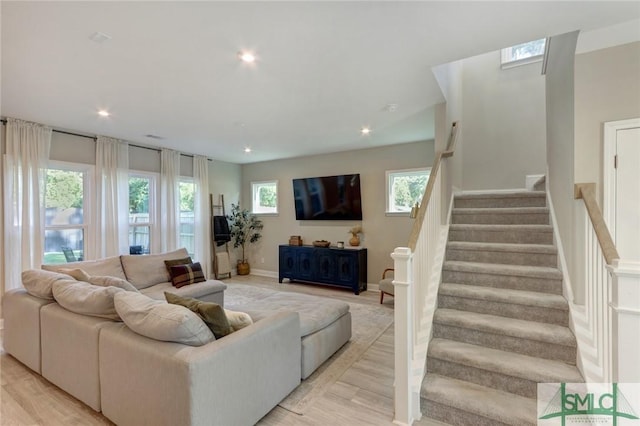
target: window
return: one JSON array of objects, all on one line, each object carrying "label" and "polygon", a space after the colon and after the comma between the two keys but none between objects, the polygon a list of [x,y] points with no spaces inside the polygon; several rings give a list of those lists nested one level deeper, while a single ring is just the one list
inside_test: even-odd
[{"label": "window", "polygon": [[413,205],[421,201],[430,173],[431,168],[425,168],[421,169],[414,169],[386,171],[387,180],[387,213],[404,213],[409,214]]},{"label": "window", "polygon": [[502,49],[501,54],[501,66],[503,69],[515,66],[541,61],[545,51],[546,40],[545,38],[528,42]]},{"label": "window", "polygon": [[87,185],[90,181],[91,166],[52,162],[46,173],[45,204],[45,223],[44,264],[57,264],[75,261],[84,260],[85,256],[88,232],[88,220],[89,214],[85,206],[89,206]]},{"label": "window", "polygon": [[179,230],[179,247],[185,247],[192,258],[194,257],[195,251],[195,184],[192,178],[180,178],[179,187],[179,203],[180,207]]},{"label": "window", "polygon": [[278,181],[264,181],[262,182],[252,182],[252,213],[257,214],[278,214]]},{"label": "window", "polygon": [[155,209],[155,176],[150,174],[140,173],[134,173],[129,175],[129,245],[131,254],[149,254],[154,241]]}]

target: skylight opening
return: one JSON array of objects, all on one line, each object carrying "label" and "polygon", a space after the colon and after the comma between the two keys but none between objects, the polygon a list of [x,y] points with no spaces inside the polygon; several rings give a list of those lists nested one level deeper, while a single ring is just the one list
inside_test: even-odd
[{"label": "skylight opening", "polygon": [[543,61],[546,44],[546,39],[544,38],[501,49],[501,68],[503,69],[526,64]]}]

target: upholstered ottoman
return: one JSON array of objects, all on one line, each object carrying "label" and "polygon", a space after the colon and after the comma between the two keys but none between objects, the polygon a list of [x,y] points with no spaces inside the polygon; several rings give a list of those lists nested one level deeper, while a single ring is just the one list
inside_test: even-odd
[{"label": "upholstered ottoman", "polygon": [[347,342],[351,337],[351,316],[348,303],[327,298],[288,292],[284,292],[238,284],[229,285],[225,293],[225,308],[237,311],[246,312],[256,321],[271,315],[276,312],[291,311],[298,312],[300,317],[301,353],[301,376],[303,380],[310,375],[324,362]]}]

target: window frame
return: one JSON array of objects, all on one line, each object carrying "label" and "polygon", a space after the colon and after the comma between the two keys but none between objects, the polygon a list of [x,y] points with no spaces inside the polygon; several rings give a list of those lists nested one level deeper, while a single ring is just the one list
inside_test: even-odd
[{"label": "window frame", "polygon": [[193,185],[194,191],[194,204],[192,212],[193,214],[193,223],[192,221],[193,229],[193,252],[189,251],[186,245],[182,244],[182,234],[181,230],[183,222],[182,221],[182,211],[178,207],[178,234],[177,238],[178,246],[187,248],[187,250],[192,259],[196,259],[195,254],[196,245],[195,240],[196,231],[195,210],[195,194],[197,190],[197,185],[193,176],[178,176],[178,198],[177,202],[179,207],[181,201],[180,186],[181,183],[187,183]]},{"label": "window frame", "polygon": [[[501,49],[501,56],[500,54],[501,61],[500,65],[501,69],[507,69],[538,62],[542,62],[548,45],[548,39],[545,38],[528,41],[530,42],[521,43]],[[536,42],[541,41],[539,40],[544,40],[543,50],[541,54],[519,59],[512,60],[511,57],[510,50],[514,47]]]},{"label": "window frame", "polygon": [[[44,230],[42,238],[43,249],[42,256],[42,262],[44,265],[44,259],[46,243],[46,232],[53,230],[82,229],[83,233],[83,260],[94,258],[93,247],[94,247],[93,220],[94,201],[92,194],[92,188],[94,180],[95,166],[90,164],[69,162],[56,160],[48,160],[45,174],[50,170],[57,170],[80,173],[84,174],[82,188],[83,192],[82,203],[82,209],[83,223],[79,225],[47,225],[45,217],[43,214],[43,228]],[[46,199],[46,194],[43,194],[42,202],[45,213],[47,208]]]},{"label": "window frame", "polygon": [[403,176],[417,175],[421,173],[427,173],[427,181],[425,184],[425,191],[431,173],[432,167],[421,167],[417,168],[390,170],[385,171],[385,184],[386,188],[385,195],[385,215],[390,216],[410,216],[411,211],[399,211],[391,210],[392,191],[392,178],[399,175]]},{"label": "window frame", "polygon": [[[157,193],[158,189],[159,174],[154,172],[141,171],[137,170],[129,170],[128,175],[128,179],[134,177],[136,178],[149,179],[149,222],[143,222],[133,223],[129,220],[128,226],[130,231],[132,226],[149,226],[149,253],[144,253],[147,254],[159,253],[160,249],[160,239],[158,223],[158,202],[159,198]],[[128,215],[130,215],[128,205]],[[129,185],[126,186],[129,190]]]},{"label": "window frame", "polygon": [[[279,181],[276,179],[272,180],[254,181],[251,182],[251,213],[255,215],[266,216],[279,216]],[[260,211],[256,211],[256,205],[257,197],[259,197],[259,192],[255,189],[263,186],[267,186],[267,184],[271,185],[275,185],[276,199],[275,207],[275,211],[265,212]]]}]

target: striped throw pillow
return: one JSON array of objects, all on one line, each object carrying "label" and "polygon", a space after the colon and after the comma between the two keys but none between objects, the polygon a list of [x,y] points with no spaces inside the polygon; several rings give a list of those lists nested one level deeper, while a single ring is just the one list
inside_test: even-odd
[{"label": "striped throw pillow", "polygon": [[206,281],[200,263],[196,262],[197,263],[170,266],[170,272],[172,284],[177,288],[196,283]]}]

